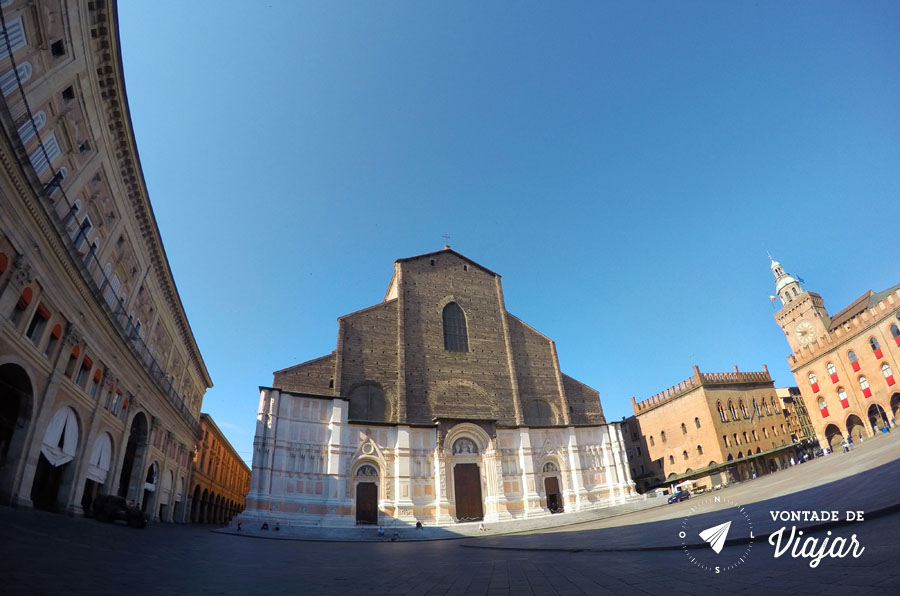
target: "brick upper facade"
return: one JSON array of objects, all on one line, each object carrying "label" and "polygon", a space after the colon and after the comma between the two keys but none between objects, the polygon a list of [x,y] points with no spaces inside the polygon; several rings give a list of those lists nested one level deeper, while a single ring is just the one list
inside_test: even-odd
[{"label": "brick upper facade", "polygon": [[[384,421],[400,423],[430,423],[436,418],[446,418],[496,421],[499,426],[589,424],[606,423],[597,391],[561,373],[554,342],[506,311],[499,275],[447,248],[441,251],[399,260],[383,303],[340,317],[336,352],[274,373],[274,386],[286,390],[347,397],[351,403],[372,391],[384,393]],[[453,301],[464,313],[468,351],[445,350],[442,310]]]}]

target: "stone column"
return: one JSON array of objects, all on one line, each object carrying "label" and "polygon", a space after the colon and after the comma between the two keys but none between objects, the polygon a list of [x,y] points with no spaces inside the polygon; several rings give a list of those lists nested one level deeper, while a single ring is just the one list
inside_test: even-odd
[{"label": "stone column", "polygon": [[547,513],[540,503],[540,495],[537,490],[537,476],[534,464],[534,452],[531,443],[531,437],[528,428],[520,428],[516,430],[519,444],[518,455],[521,476],[524,512],[525,517],[543,516]]}]

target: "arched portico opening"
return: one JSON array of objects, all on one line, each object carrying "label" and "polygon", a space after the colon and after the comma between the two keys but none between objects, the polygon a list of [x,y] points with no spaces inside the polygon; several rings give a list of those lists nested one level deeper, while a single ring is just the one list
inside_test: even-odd
[{"label": "arched portico opening", "polygon": [[195,523],[200,523],[200,513],[202,501],[202,494],[199,484],[195,488],[191,502],[190,522]]},{"label": "arched portico opening", "polygon": [[[900,393],[894,393],[891,397],[890,401],[890,405],[891,413],[892,420],[896,420],[900,415]],[[892,426],[896,423],[892,422]]]},{"label": "arched portico opening", "polygon": [[56,411],[45,430],[31,491],[31,499],[35,508],[53,511],[60,511],[65,507],[65,503],[60,501],[61,487],[70,486],[74,479],[74,467],[73,460],[78,449],[79,435],[79,425],[75,411],[68,407],[62,407]]},{"label": "arched portico opening", "polygon": [[875,433],[881,432],[884,427],[890,429],[889,419],[883,407],[877,403],[873,403],[869,407],[867,411],[870,426]]},{"label": "arched portico opening", "polygon": [[30,421],[33,404],[33,388],[28,375],[23,368],[15,364],[9,363],[0,366],[0,501],[9,502],[14,491],[14,484],[16,465],[23,453],[25,436]]},{"label": "arched portico opening", "polygon": [[826,441],[831,451],[834,452],[841,450],[841,442],[844,438],[839,427],[834,424],[829,424],[825,430]]},{"label": "arched portico opening", "polygon": [[94,442],[87,468],[84,488],[81,503],[85,516],[92,516],[92,503],[107,482],[111,465],[112,451],[112,440],[109,434],[104,432],[100,434]]},{"label": "arched portico opening", "polygon": [[847,418],[846,429],[847,427],[848,436],[851,437],[854,442],[861,442],[865,433],[865,427],[861,419],[856,414],[852,414]]},{"label": "arched portico opening", "polygon": [[142,484],[143,476],[142,471],[134,465],[142,460],[148,444],[148,425],[146,416],[140,411],[132,421],[125,449],[118,490],[118,495],[124,498],[135,499]]},{"label": "arched portico opening", "polygon": [[199,517],[198,521],[201,523],[209,523],[210,519],[209,493],[208,489],[204,489],[202,494],[201,501],[201,505]]},{"label": "arched portico opening", "polygon": [[153,462],[148,468],[144,481],[141,507],[144,512],[152,511],[150,508],[150,503],[158,488],[159,470],[157,462]]}]

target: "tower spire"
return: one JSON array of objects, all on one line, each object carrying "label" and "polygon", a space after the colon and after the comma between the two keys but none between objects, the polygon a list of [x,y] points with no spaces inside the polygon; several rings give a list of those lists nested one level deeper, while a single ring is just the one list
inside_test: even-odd
[{"label": "tower spire", "polygon": [[789,274],[785,272],[781,264],[769,255],[771,262],[770,267],[775,277],[776,293],[781,300],[782,304],[786,305],[803,292],[802,288],[797,280]]}]

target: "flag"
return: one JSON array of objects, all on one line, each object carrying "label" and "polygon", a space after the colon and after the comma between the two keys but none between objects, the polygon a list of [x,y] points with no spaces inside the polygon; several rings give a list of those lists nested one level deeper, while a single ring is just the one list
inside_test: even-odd
[{"label": "flag", "polygon": [[769,296],[769,299],[773,302],[775,302],[777,298],[776,296]]},{"label": "flag", "polygon": [[805,280],[802,278],[798,276],[797,279],[800,283],[805,283]]}]

